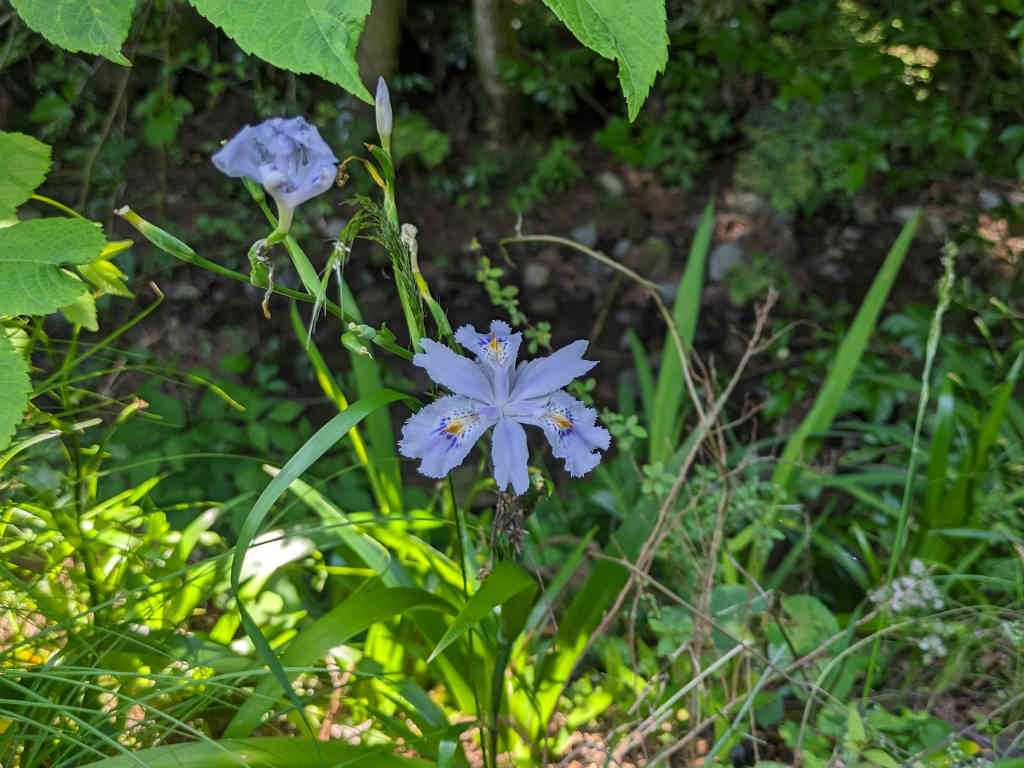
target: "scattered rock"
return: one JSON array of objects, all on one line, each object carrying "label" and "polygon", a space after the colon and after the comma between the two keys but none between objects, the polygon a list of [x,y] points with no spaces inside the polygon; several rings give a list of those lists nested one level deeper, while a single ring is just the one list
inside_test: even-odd
[{"label": "scattered rock", "polygon": [[596,180],[599,186],[611,197],[618,198],[624,196],[625,188],[623,181],[611,171],[604,170],[598,175]]},{"label": "scattered rock", "polygon": [[613,256],[618,262],[623,262],[629,253],[632,246],[632,241],[628,238],[622,238],[617,241],[613,251]]},{"label": "scattered rock", "polygon": [[708,276],[711,281],[722,281],[731,268],[743,261],[744,251],[734,240],[717,244],[710,254],[708,266]]},{"label": "scattered rock", "polygon": [[646,277],[651,278],[666,270],[671,260],[671,249],[667,241],[660,237],[650,236],[638,245],[631,248],[627,248],[624,255],[623,263]]},{"label": "scattered rock", "polygon": [[902,224],[906,223],[920,210],[920,206],[912,205],[903,205],[895,208],[892,212],[892,218]]},{"label": "scattered rock", "polygon": [[1024,205],[1024,190],[1018,189],[1012,189],[1007,195],[1007,199],[1010,204],[1016,206]]},{"label": "scattered rock", "polygon": [[724,208],[750,216],[755,216],[769,207],[767,203],[761,198],[752,192],[740,190],[730,190],[725,193],[723,200]]},{"label": "scattered rock", "polygon": [[596,221],[591,220],[584,224],[575,228],[571,232],[571,238],[585,247],[593,249],[596,245],[598,241],[598,226]]},{"label": "scattered rock", "polygon": [[531,292],[529,296],[530,312],[540,317],[551,317],[556,315],[559,311],[558,301],[548,292]]},{"label": "scattered rock", "polygon": [[923,213],[923,218],[926,226],[934,239],[941,240],[947,239],[948,234],[948,228],[946,216],[941,210],[931,209],[926,208]]},{"label": "scattered rock", "polygon": [[545,287],[549,282],[551,271],[547,265],[535,262],[528,263],[523,272],[523,282],[525,287],[532,289],[539,289]]},{"label": "scattered rock", "polygon": [[990,189],[981,189],[978,193],[978,203],[982,210],[989,211],[1001,205],[1003,200],[1000,194]]},{"label": "scattered rock", "polygon": [[843,244],[852,247],[859,243],[863,237],[863,230],[857,227],[851,226],[843,227],[840,237]]},{"label": "scattered rock", "polygon": [[843,250],[837,247],[830,247],[818,258],[814,261],[813,268],[816,274],[822,278],[834,282],[841,282],[849,278],[850,270],[847,264]]},{"label": "scattered rock", "polygon": [[201,292],[198,287],[188,282],[180,282],[178,283],[172,283],[169,288],[165,289],[168,298],[174,301],[181,301],[186,302],[195,301],[199,297]]},{"label": "scattered rock", "polygon": [[879,204],[876,199],[866,197],[856,196],[853,200],[852,205],[855,219],[860,226],[868,226],[876,224],[878,220],[878,208]]}]

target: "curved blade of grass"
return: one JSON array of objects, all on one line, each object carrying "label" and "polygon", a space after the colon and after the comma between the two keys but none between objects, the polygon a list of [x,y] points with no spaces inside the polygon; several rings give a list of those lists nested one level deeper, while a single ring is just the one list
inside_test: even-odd
[{"label": "curved blade of grass", "polygon": [[241,571],[245,553],[273,504],[295,480],[366,416],[389,403],[402,399],[416,401],[401,393],[386,389],[381,390],[356,402],[347,410],[337,415],[315,433],[289,460],[263,491],[244,520],[239,533],[230,575],[231,590],[235,596],[241,621],[260,658],[269,668],[304,720],[304,712],[285,672],[258,626],[246,609],[239,594]]},{"label": "curved blade of grass", "polygon": [[472,595],[449,629],[437,644],[428,659],[428,663],[432,661],[451,644],[476,625],[496,607],[503,604],[525,590],[536,587],[534,579],[520,567],[511,561],[501,561],[484,580],[477,591]]},{"label": "curved blade of grass", "polygon": [[[299,673],[285,671],[283,667],[307,667],[324,657],[328,651],[379,622],[415,609],[427,609],[445,612],[453,610],[449,603],[422,589],[409,587],[374,587],[354,594],[295,636],[289,644],[279,664],[287,682],[286,692],[292,690],[291,682]],[[225,731],[226,737],[240,737],[253,731],[260,723],[263,714],[276,705],[281,693],[275,692],[276,680],[268,677],[263,679],[239,710]]]},{"label": "curved blade of grass", "polygon": [[654,403],[655,383],[649,360],[642,343],[633,328],[627,328],[626,333],[626,339],[629,345],[633,358],[634,368],[639,386],[646,424],[652,424],[655,419]]},{"label": "curved blade of grass", "polygon": [[783,490],[790,489],[799,474],[799,464],[808,462],[818,449],[810,440],[811,436],[827,430],[838,413],[841,400],[851,380],[910,245],[920,217],[919,211],[906,224],[897,238],[872,283],[849,330],[840,345],[829,372],[810,411],[787,442],[773,475],[773,482]]},{"label": "curved blade of grass", "polygon": [[[681,405],[685,386],[678,353],[671,341],[666,340],[653,401],[653,411],[650,415],[649,462],[664,461],[671,456],[682,429]],[[705,265],[712,235],[714,216],[713,202],[709,202],[702,216],[690,250],[686,268],[678,286],[673,311],[673,318],[686,351],[691,347],[699,313]]]},{"label": "curved blade of grass", "polygon": [[[290,317],[294,333],[309,359],[320,387],[340,411],[345,411],[349,406],[348,400],[337,383],[315,343],[304,327],[294,300],[290,305]],[[365,470],[375,500],[383,512],[389,511],[389,503],[384,494],[377,470],[367,451],[359,430],[356,426],[348,433],[354,452]]]},{"label": "curved blade of grass", "polygon": [[591,540],[599,528],[595,526],[583,537],[560,567],[555,576],[548,584],[540,598],[534,606],[525,624],[524,631],[527,635],[532,633],[549,617],[553,616],[553,606],[559,594],[577,568]]},{"label": "curved blade of grass", "polygon": [[[992,404],[981,425],[974,451],[965,461],[951,491],[938,507],[929,522],[935,528],[958,528],[971,520],[975,493],[978,481],[987,469],[989,454],[997,438],[1024,363],[1024,353],[1020,353],[1003,383],[998,390]],[[943,563],[951,551],[951,544],[930,531],[922,547],[922,556]]]},{"label": "curved blade of grass", "polygon": [[[189,766],[208,768],[317,768],[321,765],[314,742],[294,737],[272,737],[266,738],[223,739],[212,744],[198,742],[163,746],[89,763],[83,768],[137,768],[140,764],[152,768],[181,768]],[[396,756],[379,747],[352,745],[339,739],[318,744],[325,764],[335,766],[343,765],[364,768],[431,768],[432,764],[426,760]]]},{"label": "curved blade of grass", "polygon": [[[329,421],[305,442],[271,481],[261,494],[243,522],[235,549],[236,553],[244,553],[273,504],[297,478],[362,420],[376,410],[398,400],[404,400],[418,406],[414,399],[402,393],[387,389],[382,389],[358,401]],[[233,590],[237,591],[243,560],[243,556],[236,556],[232,565],[231,578]]]},{"label": "curved blade of grass", "polygon": [[[371,536],[367,535],[362,526],[354,522],[339,508],[302,480],[295,479],[288,490],[310,507],[329,528],[332,535],[337,536],[354,556],[379,577],[385,586],[414,586],[413,580],[400,564],[393,559],[387,549]],[[262,469],[273,476],[279,475],[280,469],[264,465]]]},{"label": "curved blade of grass", "polygon": [[1017,357],[1004,382],[999,389],[991,409],[986,416],[981,428],[975,455],[972,486],[987,467],[989,452],[999,436],[999,432],[1024,364],[1024,353],[1020,353]]}]

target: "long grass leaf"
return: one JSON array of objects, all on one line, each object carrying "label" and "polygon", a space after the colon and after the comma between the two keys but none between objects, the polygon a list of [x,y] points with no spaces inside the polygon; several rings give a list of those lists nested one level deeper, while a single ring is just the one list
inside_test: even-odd
[{"label": "long grass leaf", "polygon": [[[651,463],[666,460],[672,453],[681,431],[682,421],[681,406],[685,388],[678,352],[667,335],[658,376],[650,424],[650,436],[649,455]],[[686,268],[678,286],[673,311],[673,319],[687,355],[691,347],[697,322],[703,285],[705,266],[713,229],[714,217],[713,202],[709,202],[704,211],[692,243]]]},{"label": "long grass leaf", "polygon": [[[291,690],[290,682],[298,672],[285,672],[283,667],[299,668],[308,667],[324,657],[331,648],[343,643],[377,623],[415,609],[427,609],[445,612],[453,610],[449,603],[421,589],[404,587],[376,587],[356,593],[300,632],[292,639],[282,657],[280,664],[289,684],[287,690]],[[225,732],[227,737],[239,737],[250,734],[260,723],[262,715],[274,706],[280,697],[280,691],[275,691],[276,683],[273,678],[264,678],[234,717]]]},{"label": "long grass leaf", "polygon": [[633,358],[634,369],[639,387],[646,423],[651,424],[655,418],[654,406],[655,388],[655,381],[648,357],[642,343],[633,328],[627,328],[626,333],[626,339],[629,345]]},{"label": "long grass leaf", "polygon": [[321,753],[325,764],[333,766],[347,765],[356,768],[431,768],[432,763],[422,759],[397,756],[380,747],[352,745],[340,740],[321,742],[317,753],[314,742],[294,737],[223,739],[212,744],[195,742],[158,747],[90,763],[83,768],[135,768],[141,764],[151,768],[181,768],[188,766],[211,768],[318,768]]},{"label": "long grass leaf", "polygon": [[269,668],[296,708],[305,720],[301,706],[287,676],[266,639],[248,612],[239,594],[241,573],[245,553],[274,502],[282,495],[289,485],[371,412],[399,399],[412,400],[408,396],[392,390],[382,389],[377,392],[356,402],[347,410],[339,414],[318,430],[289,460],[278,475],[271,480],[243,521],[238,537],[230,577],[232,592],[236,595],[239,617],[259,656]]},{"label": "long grass leaf", "polygon": [[475,626],[496,607],[503,604],[520,593],[536,586],[534,579],[520,567],[511,561],[501,561],[484,580],[477,591],[472,595],[449,629],[437,644],[428,658],[428,663],[434,660],[442,651]]},{"label": "long grass leaf", "polygon": [[810,439],[812,435],[826,431],[838,413],[843,395],[848,387],[909,247],[920,218],[919,211],[906,224],[894,243],[871,285],[848,332],[841,343],[829,372],[810,411],[787,442],[773,476],[773,482],[783,490],[791,488],[798,475],[799,463],[810,461],[817,449]]}]

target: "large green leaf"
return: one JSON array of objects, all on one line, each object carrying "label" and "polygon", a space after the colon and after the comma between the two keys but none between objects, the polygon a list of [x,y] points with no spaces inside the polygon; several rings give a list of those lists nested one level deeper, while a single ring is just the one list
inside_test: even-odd
[{"label": "large green leaf", "polygon": [[77,277],[62,269],[60,265],[89,263],[99,258],[106,242],[103,232],[90,222],[80,219],[45,218],[20,222],[10,227],[0,229],[0,315],[15,315],[22,314],[39,315],[48,314],[73,303],[87,290],[87,285]]},{"label": "large green leaf", "polygon": [[371,0],[305,0],[299,3],[276,0],[251,0],[245,3],[234,0],[189,0],[195,8],[234,39],[243,50],[282,68],[301,73],[312,73],[336,84],[370,104],[375,102],[359,78],[355,52],[364,22],[371,9]]},{"label": "large green leaf", "polygon": [[118,64],[130,66],[129,60],[123,56],[120,49],[129,31],[135,0],[31,0],[12,0],[12,4],[27,25],[47,38],[51,43],[73,52],[82,51],[103,56]]},{"label": "large green leaf", "polygon": [[630,121],[635,119],[649,92],[657,73],[664,71],[668,56],[668,41],[665,4],[663,0],[543,0],[546,4],[580,41],[603,57],[617,61],[619,65],[619,79],[626,101]]},{"label": "large green leaf", "polygon": [[7,447],[18,423],[21,419],[28,401],[28,396],[31,388],[26,363],[0,328],[0,451]]},{"label": "large green leaf", "polygon": [[0,220],[10,217],[18,206],[25,202],[44,179],[50,166],[50,147],[32,137],[19,133],[0,132],[0,162],[6,170],[0,176]]},{"label": "large green leaf", "polygon": [[423,759],[403,757],[391,754],[387,747],[355,745],[339,740],[318,743],[308,738],[284,737],[225,739],[214,741],[184,743],[153,748],[89,763],[87,768],[184,768],[188,766],[207,768],[316,768],[342,765],[357,768],[428,768],[433,764]]}]

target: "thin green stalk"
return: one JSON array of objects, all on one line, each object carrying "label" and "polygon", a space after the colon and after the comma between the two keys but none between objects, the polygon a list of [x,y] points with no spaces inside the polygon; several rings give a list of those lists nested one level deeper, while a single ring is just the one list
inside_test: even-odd
[{"label": "thin green stalk", "polygon": [[[127,206],[114,211],[133,226],[148,240],[162,250],[180,260],[242,283],[251,284],[250,276],[222,266],[197,254],[191,247],[142,218]],[[316,296],[275,285],[271,287],[273,293],[308,303],[316,303]],[[325,299],[324,306],[329,312],[345,322],[353,321],[352,317],[346,314],[337,304]],[[264,212],[277,224],[268,207]]]},{"label": "thin green stalk", "polygon": [[37,386],[32,397],[36,397],[40,393],[45,391],[68,371],[72,369],[110,344],[128,330],[134,326],[156,309],[163,301],[164,295],[155,284],[151,282],[151,286],[157,294],[157,299],[136,316],[93,346],[87,351],[77,357],[73,357],[74,345],[68,351],[61,369],[46,379]]},{"label": "thin green stalk", "polygon": [[[888,564],[886,583],[887,591],[893,582],[897,564],[900,560],[909,524],[911,498],[917,463],[920,434],[927,410],[930,392],[930,376],[942,328],[942,318],[950,303],[955,277],[955,260],[958,252],[955,244],[949,243],[943,248],[942,257],[944,273],[938,284],[938,304],[932,318],[927,341],[924,366],[921,379],[921,388],[910,454],[897,526],[897,532]],[[880,636],[876,636],[866,673],[861,701],[866,705],[872,684],[880,646]],[[882,606],[882,622],[888,621],[889,603],[887,598]]]},{"label": "thin green stalk", "polygon": [[[421,351],[420,340],[423,335],[413,304],[413,298],[410,294],[406,285],[402,279],[402,274],[398,266],[394,264],[393,269],[395,284],[409,333],[411,345],[414,351]],[[389,197],[386,190],[385,209],[390,223],[398,230],[398,219],[397,210],[394,206],[393,194]],[[402,241],[406,248],[410,247],[403,236]],[[402,258],[409,258],[404,254]]]},{"label": "thin green stalk", "polygon": [[[315,343],[304,333],[299,316],[294,304],[292,304],[290,315],[294,331],[304,350],[313,368],[318,382],[324,392],[340,411],[346,410],[349,406],[348,400],[337,384]],[[391,513],[391,505],[385,495],[375,466],[357,427],[353,427],[348,434],[357,457],[364,468],[374,497],[383,514]]]}]

